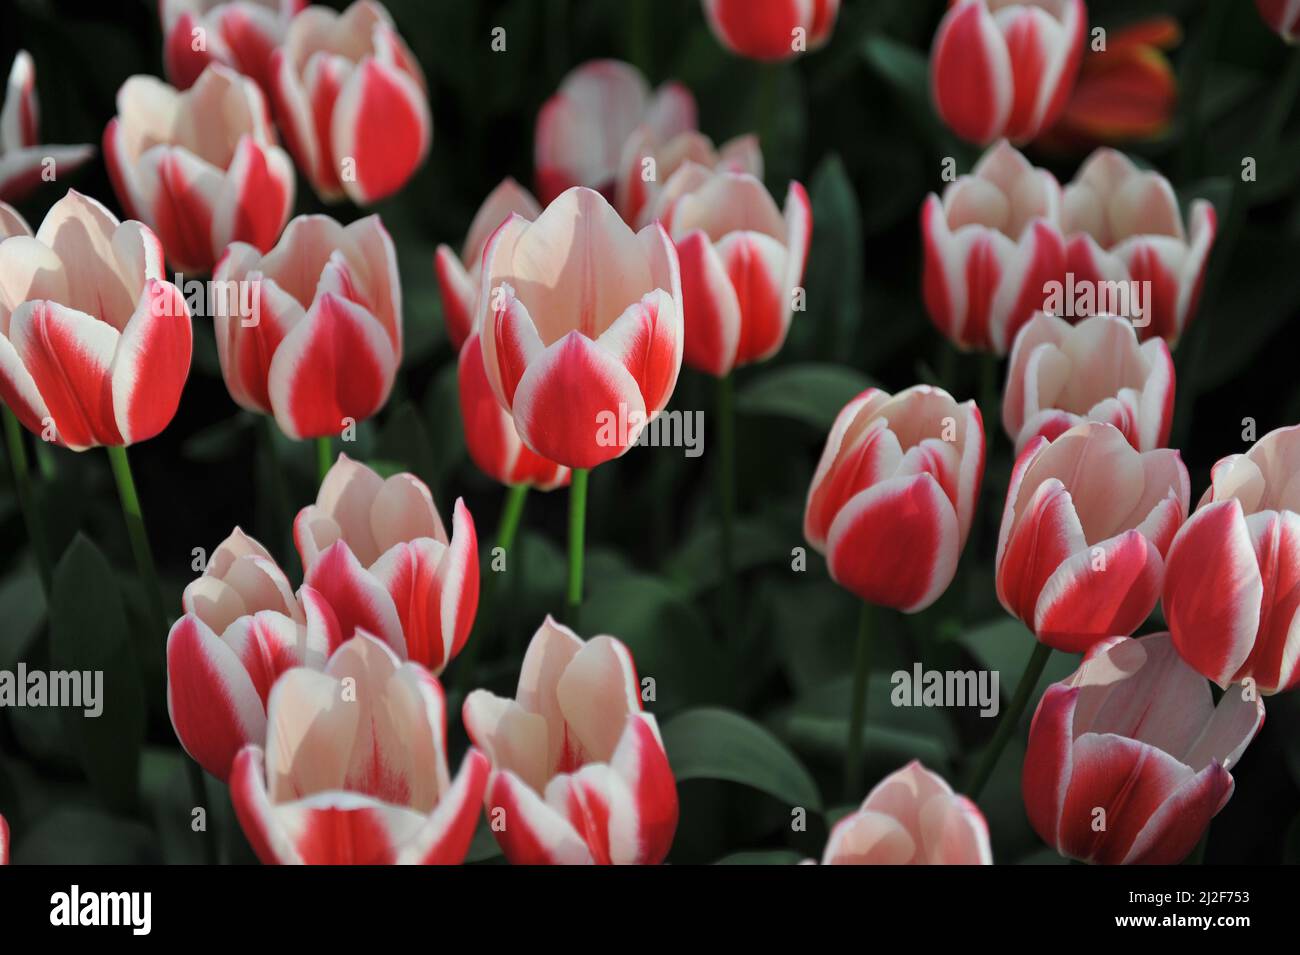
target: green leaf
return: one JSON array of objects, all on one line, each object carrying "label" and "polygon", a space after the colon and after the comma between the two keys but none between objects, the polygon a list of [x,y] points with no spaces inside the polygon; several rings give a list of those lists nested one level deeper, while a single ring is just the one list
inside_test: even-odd
[{"label": "green leaf", "polygon": [[713,708],[701,708],[681,713],[663,727],[664,743],[677,781],[708,779],[736,782],[762,791],[787,804],[822,811],[822,801],[815,782],[794,754],[767,729],[732,711]]},{"label": "green leaf", "polygon": [[763,414],[789,418],[803,422],[821,431],[828,431],[838,414],[847,403],[872,384],[871,380],[861,372],[841,365],[817,363],[802,363],[773,368],[753,377],[737,396],[736,407],[740,413],[756,415]]},{"label": "green leaf", "polygon": [[97,792],[108,807],[129,812],[137,806],[140,753],[145,729],[145,706],[136,656],[128,631],[122,600],[108,562],[90,540],[78,533],[63,556],[54,573],[50,617],[52,669],[102,675],[99,701],[102,711],[95,717],[86,716],[83,708],[63,708],[64,724],[75,744],[83,769]]},{"label": "green leaf", "polygon": [[13,670],[18,660],[22,659],[38,633],[46,612],[46,604],[39,577],[34,569],[21,569],[0,584],[0,620],[3,624],[0,628],[0,670]]},{"label": "green leaf", "polygon": [[81,865],[124,864],[159,864],[163,860],[154,836],[146,826],[120,819],[106,813],[89,809],[63,807],[43,815],[27,832],[15,835],[14,863],[21,865],[36,864]]},{"label": "green leaf", "polygon": [[849,354],[858,336],[862,322],[863,254],[861,214],[854,190],[839,156],[832,154],[822,161],[811,180],[811,198],[814,229],[804,284],[807,291],[807,312],[799,318],[795,330],[801,342],[814,336],[818,346],[814,353],[840,355]]}]

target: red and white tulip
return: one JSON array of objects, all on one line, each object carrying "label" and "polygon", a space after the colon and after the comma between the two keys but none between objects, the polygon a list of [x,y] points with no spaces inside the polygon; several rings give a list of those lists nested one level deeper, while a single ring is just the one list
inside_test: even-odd
[{"label": "red and white tulip", "polygon": [[838,821],[832,829],[821,860],[823,865],[992,865],[992,856],[987,824],[982,813],[970,799],[954,792],[942,777],[926,768],[916,759],[875,786],[858,809]]},{"label": "red and white tulip", "polygon": [[738,55],[761,61],[779,61],[822,46],[828,41],[838,14],[841,0],[703,0],[703,8],[713,34],[724,47]]},{"label": "red and white tulip", "polygon": [[271,248],[289,218],[294,196],[294,169],[288,155],[278,147],[263,94],[251,80],[217,63],[207,68],[190,89],[181,93],[152,76],[131,76],[117,92],[117,116],[109,122],[104,134],[104,154],[115,190],[126,212],[144,221],[159,233],[173,269],[208,274],[229,242],[247,242],[263,252]]},{"label": "red and white tulip", "polygon": [[296,216],[267,255],[242,241],[231,244],[214,269],[214,285],[239,290],[240,308],[221,308],[214,318],[218,354],[224,380],[233,399],[245,409],[273,415],[282,432],[294,439],[341,434],[345,428],[374,414],[388,399],[402,352],[401,292],[394,243],[375,214],[344,226],[325,215]]},{"label": "red and white tulip", "polygon": [[1006,353],[1020,328],[1044,305],[1047,283],[1065,281],[1065,241],[1060,229],[1062,196],[1060,185],[1050,172],[1033,167],[1015,148],[1002,141],[979,160],[972,174],[961,177],[945,189],[942,199],[931,193],[922,210],[924,302],[930,317],[939,330],[959,348]]},{"label": "red and white tulip", "polygon": [[435,253],[434,264],[448,337],[454,349],[459,352],[474,330],[475,310],[482,271],[483,251],[494,231],[513,214],[530,221],[535,220],[541,212],[541,207],[531,193],[522,187],[512,178],[507,177],[486,198],[472,220],[459,257],[447,244],[440,244]]},{"label": "red and white tulip", "polygon": [[1266,695],[1300,686],[1300,482],[1300,425],[1272,431],[1244,453],[1228,456],[1214,465],[1211,483],[1196,511],[1174,538],[1168,557],[1162,606],[1176,649],[1195,670],[1222,686],[1250,680]]},{"label": "red and white tulip", "polygon": [[1269,27],[1289,43],[1295,43],[1300,37],[1300,0],[1255,0],[1260,15]]},{"label": "red and white tulip", "polygon": [[533,637],[523,659],[516,698],[511,700],[477,689],[466,697],[462,716],[471,741],[485,752],[493,765],[486,793],[489,821],[506,858],[514,864],[660,864],[671,846],[678,819],[676,785],[654,716],[642,711],[639,684],[631,655],[622,642],[604,635],[585,641],[549,616]]},{"label": "red and white tulip", "polygon": [[652,93],[644,77],[632,65],[613,59],[592,60],[575,68],[563,80],[557,92],[541,107],[536,122],[534,152],[537,192],[544,205],[575,185],[599,190],[610,201],[615,200],[616,185],[626,153],[645,137],[654,142],[668,142],[679,134],[697,129],[696,104],[693,96],[681,83],[667,82]]},{"label": "red and white tulip", "polygon": [[931,91],[940,116],[958,137],[982,146],[1004,137],[1019,143],[1027,142],[1055,123],[1065,107],[1076,80],[1083,55],[1087,28],[1087,10],[1083,0],[954,0],[937,31],[930,57]]},{"label": "red and white tulip", "polygon": [[1076,426],[1049,443],[1042,436],[1031,441],[1013,467],[1000,531],[995,569],[997,593],[1004,608],[1027,625],[1040,641],[1064,652],[1079,653],[1110,636],[1132,634],[1147,617],[1159,599],[1165,571],[1164,557],[1187,512],[1190,489],[1187,471],[1176,450],[1135,451],[1122,431],[1107,423],[1088,422]]},{"label": "red and white tulip", "polygon": [[[34,237],[20,230],[0,241],[0,398],[32,433],[76,451],[99,445],[130,445],[155,436],[165,428],[175,414],[189,368],[192,345],[190,314],[180,289],[166,280],[163,248],[152,231],[137,221],[120,222],[97,201],[71,190],[50,209]],[[9,218],[7,228],[20,229],[21,221]]]},{"label": "red and white tulip", "polygon": [[597,191],[577,186],[554,200],[534,223],[515,215],[500,226],[486,247],[477,308],[485,368],[495,396],[511,414],[521,439],[536,453],[570,468],[589,468],[624,454],[637,440],[643,427],[667,405],[680,371],[683,350],[682,291],[677,252],[664,229],[657,222],[635,234]]},{"label": "red and white tulip", "polygon": [[1131,315],[1142,339],[1158,336],[1175,345],[1196,312],[1208,257],[1216,235],[1217,217],[1213,204],[1200,198],[1192,203],[1189,215],[1191,229],[1185,228],[1177,198],[1169,181],[1157,172],[1141,170],[1122,153],[1105,147],[1094,152],[1064,191],[1061,222],[1067,241],[1067,269],[1077,283],[1128,282],[1142,283],[1142,316]]},{"label": "red and white tulip", "polygon": [[305,6],[306,0],[160,0],[159,11],[164,41],[163,56],[167,77],[177,89],[189,89],[210,63],[221,63],[251,78],[264,90],[269,89],[271,53],[283,41],[291,18]]},{"label": "red and white tulip", "polygon": [[804,520],[804,536],[818,552],[825,554],[832,579],[865,601],[913,613],[930,606],[950,584],[970,530],[984,469],[985,442],[981,415],[973,400],[960,404],[942,389],[920,384],[892,396],[874,388],[866,390],[842,409],[832,428],[808,494]]},{"label": "red and white tulip", "polygon": [[41,144],[39,138],[39,104],[36,91],[34,62],[28,52],[20,50],[16,56],[9,74],[0,112],[0,202],[12,202],[21,199],[42,182],[52,180],[63,173],[75,170],[93,157],[95,148],[89,144],[75,145],[57,145]]},{"label": "red and white tulip", "polygon": [[283,45],[272,53],[270,91],[278,123],[291,153],[319,196],[329,202],[345,197],[364,207],[399,191],[423,162],[432,141],[432,120],[423,73],[409,48],[398,33],[386,8],[372,0],[357,0],[340,14],[324,6],[309,6],[291,20]]},{"label": "red and white tulip", "polygon": [[1022,793],[1030,822],[1041,838],[1063,856],[1100,864],[1176,864],[1188,856],[1235,789],[1231,771],[1265,718],[1262,701],[1238,687],[1230,687],[1216,706],[1208,683],[1179,657],[1167,632],[1141,638],[1113,637],[1093,646],[1074,675],[1048,688],[1033,717],[1022,775]]},{"label": "red and white tulip", "polygon": [[625,147],[615,190],[614,204],[627,223],[640,227],[662,216],[660,198],[666,185],[686,164],[693,164],[707,170],[747,173],[761,180],[763,176],[763,162],[758,136],[751,134],[741,135],[716,147],[708,136],[693,130],[679,133],[666,142],[657,141],[653,130],[644,126],[634,132]]},{"label": "red and white tulip", "polygon": [[1172,421],[1175,373],[1168,347],[1161,338],[1140,343],[1130,320],[1104,314],[1090,317],[1073,326],[1058,317],[1040,313],[1021,329],[1012,348],[1002,406],[1002,421],[1019,454],[1034,438],[1043,437],[1050,441],[1076,425],[1088,421],[1106,422],[1118,428],[1137,451],[1147,451],[1167,445]]},{"label": "red and white tulip", "polygon": [[277,680],[268,698],[266,746],[248,745],[237,755],[230,779],[230,791],[238,819],[257,856],[266,864],[460,864],[468,851],[480,814],[489,765],[482,753],[470,748],[454,779],[447,770],[445,698],[438,680],[417,664],[403,662],[382,642],[362,633],[339,646],[323,670],[291,668]]},{"label": "red and white tulip", "polygon": [[478,547],[473,519],[461,499],[454,506],[452,535],[449,539],[427,486],[411,473],[400,473],[384,479],[370,468],[341,454],[322,482],[316,502],[302,509],[294,521],[294,538],[305,572],[305,584],[320,592],[333,609],[346,636],[361,629],[383,640],[404,660],[414,660],[438,675],[463,647],[469,635],[477,609],[479,590]]}]

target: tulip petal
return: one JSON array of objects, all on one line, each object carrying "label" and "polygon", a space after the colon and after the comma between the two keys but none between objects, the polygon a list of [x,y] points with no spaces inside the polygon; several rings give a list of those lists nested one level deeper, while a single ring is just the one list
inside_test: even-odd
[{"label": "tulip petal", "polygon": [[[339,93],[333,111],[328,141],[344,172],[340,177],[343,190],[358,205],[369,205],[394,193],[403,186],[425,158],[432,138],[432,125],[427,98],[414,80],[392,65],[367,57],[358,64]],[[354,175],[348,175],[348,160],[355,162]]]},{"label": "tulip petal", "polygon": [[175,416],[190,366],[192,346],[192,331],[188,307],[178,288],[172,283],[148,280],[135,313],[127,324],[118,342],[111,369],[114,416],[124,444],[137,443],[159,434]]},{"label": "tulip petal", "polygon": [[359,630],[378,636],[403,659],[407,654],[400,620],[392,598],[377,579],[363,568],[344,541],[338,541],[326,549],[307,571],[305,583],[320,592],[334,612],[345,640]]}]

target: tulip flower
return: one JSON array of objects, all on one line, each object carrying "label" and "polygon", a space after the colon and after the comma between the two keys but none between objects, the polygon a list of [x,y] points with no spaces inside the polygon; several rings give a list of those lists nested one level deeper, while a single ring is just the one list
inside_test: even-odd
[{"label": "tulip flower", "polygon": [[625,147],[615,190],[615,205],[626,222],[640,228],[662,215],[656,208],[665,184],[672,180],[676,172],[690,163],[708,170],[747,173],[761,180],[763,175],[763,161],[758,137],[751,134],[736,137],[717,147],[709,137],[693,130],[679,133],[666,143],[657,142],[651,129],[643,127],[634,133]]},{"label": "tulip flower", "polygon": [[1176,864],[1190,854],[1234,789],[1233,768],[1265,718],[1262,701],[1238,687],[1229,688],[1216,707],[1208,684],[1179,657],[1167,632],[1141,638],[1113,637],[1094,645],[1074,675],[1049,687],[1039,703],[1031,727],[1022,776],[1022,792],[1029,820],[1041,838],[1063,856],[1100,864]]},{"label": "tulip flower", "polygon": [[238,290],[238,307],[220,308],[214,318],[218,354],[224,380],[233,399],[245,409],[273,415],[280,429],[292,439],[340,435],[348,425],[372,416],[388,399],[402,352],[401,294],[394,243],[376,215],[343,226],[327,216],[311,215],[292,219],[277,244],[264,257],[255,246],[240,242],[230,245],[214,269],[214,285]]},{"label": "tulip flower", "polygon": [[630,64],[612,59],[592,60],[573,69],[538,113],[534,138],[536,181],[539,198],[547,205],[572,186],[584,186],[601,191],[611,202],[615,198],[616,182],[627,150],[637,148],[644,135],[654,142],[668,142],[679,134],[696,129],[696,103],[690,92],[679,83],[665,83],[652,94],[643,76]]},{"label": "tulip flower", "polygon": [[273,245],[288,219],[293,204],[294,174],[288,155],[277,146],[263,94],[251,80],[218,64],[208,67],[189,90],[181,93],[150,76],[133,76],[124,83],[117,95],[118,115],[109,122],[104,134],[104,154],[119,200],[130,215],[139,217],[158,232],[171,263],[178,271],[208,273],[227,245],[234,241],[247,242],[264,253]]},{"label": "tulip flower", "polygon": [[0,397],[31,432],[76,451],[100,445],[125,446],[156,436],[173,418],[189,368],[192,336],[188,307],[178,287],[165,280],[163,249],[154,233],[137,221],[120,222],[98,202],[71,190],[51,208],[34,237],[19,232],[0,241]]},{"label": "tulip flower", "polygon": [[962,139],[983,146],[1003,137],[1022,143],[1030,141],[1056,122],[1066,105],[1078,75],[1087,28],[1087,10],[1083,0],[1029,0],[1015,4],[1002,0],[954,0],[938,29],[930,55],[931,90],[941,119]]},{"label": "tulip flower", "polygon": [[703,9],[713,34],[722,45],[735,54],[760,61],[779,61],[822,46],[828,41],[838,14],[841,0],[703,0]]},{"label": "tulip flower", "polygon": [[1300,425],[1272,431],[1253,445],[1247,453],[1228,456],[1214,465],[1211,484],[1194,513],[1174,539],[1168,555],[1163,600],[1164,612],[1176,649],[1192,668],[1222,686],[1250,680],[1266,695],[1300,686],[1300,523],[1300,487],[1295,477],[1300,468]]},{"label": "tulip flower", "polygon": [[73,171],[94,157],[94,148],[90,145],[42,145],[39,140],[39,106],[35,84],[35,67],[30,54],[20,49],[12,65],[0,109],[0,202],[13,202],[21,199],[42,182],[54,180],[60,173]]},{"label": "tulip flower", "polygon": [[1141,315],[1133,315],[1141,338],[1160,336],[1174,346],[1195,313],[1209,253],[1215,238],[1217,218],[1212,203],[1197,199],[1190,208],[1190,235],[1184,224],[1173,188],[1160,173],[1140,170],[1125,155],[1107,148],[1097,150],[1084,164],[1074,181],[1063,190],[1062,227],[1067,237],[1067,270],[1077,283],[1131,282],[1142,300]]},{"label": "tulip flower", "polygon": [[522,441],[532,450],[560,465],[585,469],[623,454],[635,443],[642,428],[664,408],[675,386],[683,355],[682,294],[677,254],[666,232],[656,223],[635,234],[597,191],[574,187],[552,202],[534,223],[514,215],[500,227],[486,246],[478,304],[484,364],[494,395],[511,414]]},{"label": "tulip flower", "polygon": [[866,602],[915,613],[931,605],[952,581],[960,553],[969,533],[983,473],[985,444],[981,414],[973,400],[960,404],[942,389],[920,384],[892,396],[873,387],[861,393],[838,413],[808,493],[803,535],[815,549],[826,555],[831,578]]},{"label": "tulip flower", "polygon": [[402,473],[383,479],[371,469],[341,454],[322,482],[316,502],[302,509],[294,521],[294,538],[305,572],[305,584],[320,592],[333,609],[345,636],[361,629],[385,641],[403,660],[414,660],[438,675],[466,643],[474,620],[479,594],[478,548],[474,523],[462,500],[456,500],[450,540],[426,485],[412,474]]},{"label": "tulip flower", "polygon": [[1289,43],[1295,43],[1300,37],[1300,0],[1255,0],[1259,13],[1267,25]]},{"label": "tulip flower", "polygon": [[184,613],[196,616],[208,628],[220,633],[241,617],[264,611],[272,611],[302,624],[304,617],[287,577],[267,550],[237,527],[206,559],[202,575],[189,583],[181,594]]},{"label": "tulip flower", "polygon": [[510,415],[504,411],[493,393],[483,364],[482,349],[478,334],[474,332],[461,351],[458,362],[458,379],[459,399],[466,443],[471,457],[480,470],[499,483],[514,486],[522,485],[545,491],[567,485],[570,479],[570,470],[531,451],[520,439]]},{"label": "tulip flower", "polygon": [[465,858],[478,821],[489,766],[484,755],[471,748],[454,779],[449,775],[446,757],[445,697],[439,682],[419,665],[402,662],[380,641],[361,633],[335,650],[323,672],[306,668],[291,668],[276,681],[268,699],[266,746],[248,745],[237,756],[230,778],[231,797],[242,828],[259,858],[266,864],[460,864]]},{"label": "tulip flower", "polygon": [[278,123],[291,153],[321,199],[334,202],[344,196],[364,207],[399,191],[423,162],[432,140],[432,121],[424,77],[416,59],[398,33],[385,7],[370,0],[356,0],[341,14],[313,4],[291,20],[283,45],[273,52],[270,62],[270,92]]},{"label": "tulip flower", "polygon": [[435,253],[434,264],[448,337],[454,349],[459,352],[472,332],[481,276],[484,247],[494,231],[510,216],[516,214],[529,221],[535,220],[542,210],[535,198],[512,178],[507,177],[487,197],[473,218],[459,258],[446,244],[440,244]]},{"label": "tulip flower", "polygon": [[164,41],[163,58],[168,79],[178,89],[189,89],[210,63],[221,63],[251,78],[264,90],[269,89],[271,53],[283,42],[290,19],[305,6],[306,0],[161,0],[159,10]]},{"label": "tulip flower", "polygon": [[[695,189],[674,198],[663,214],[662,223],[674,240],[680,264],[685,324],[684,361],[691,366],[721,379],[736,367],[770,358],[783,344],[791,322],[795,295],[803,277],[812,228],[811,203],[801,183],[791,182],[782,214],[760,180],[749,173],[713,172]],[[681,177],[699,174],[692,170],[683,170]],[[677,181],[670,181],[670,195],[677,189]]]},{"label": "tulip flower", "polygon": [[922,209],[924,301],[931,319],[943,334],[959,348],[1006,353],[1021,326],[1044,306],[1046,286],[1065,279],[1065,242],[1060,230],[1061,188],[1051,173],[1034,167],[1015,149],[1003,141],[983,155],[971,175],[963,176],[945,188],[942,200],[932,193]]},{"label": "tulip flower", "polygon": [[1082,652],[1108,636],[1132,634],[1147,617],[1159,598],[1168,547],[1187,514],[1190,480],[1178,452],[1167,448],[1138,453],[1120,430],[1107,423],[1090,422],[1073,427],[1050,443],[1042,436],[1029,443],[1013,468],[1000,530],[995,568],[997,593],[1004,608],[1027,625],[1042,643],[1070,653]]},{"label": "tulip flower", "polygon": [[508,860],[516,864],[659,864],[670,849],[678,818],[676,786],[654,716],[641,711],[640,687],[629,650],[613,637],[597,636],[586,642],[548,617],[531,641],[522,664],[516,699],[510,700],[479,689],[466,696],[462,716],[470,738],[492,762],[485,798],[493,831]]},{"label": "tulip flower", "polygon": [[969,799],[954,792],[941,776],[926,769],[917,759],[885,778],[871,791],[858,810],[840,819],[832,829],[822,857],[822,865],[991,865],[992,859],[987,823],[977,806]]},{"label": "tulip flower", "polygon": [[1021,329],[1012,349],[1002,408],[1002,421],[1019,454],[1036,436],[1052,440],[1084,421],[1106,422],[1118,427],[1135,450],[1147,451],[1167,445],[1172,420],[1174,391],[1174,368],[1167,344],[1157,337],[1140,345],[1131,321],[1108,315],[1090,316],[1074,326],[1057,317],[1040,313]]}]

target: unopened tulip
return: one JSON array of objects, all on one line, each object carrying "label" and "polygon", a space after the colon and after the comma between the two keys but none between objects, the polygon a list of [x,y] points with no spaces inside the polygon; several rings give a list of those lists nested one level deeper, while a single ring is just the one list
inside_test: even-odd
[{"label": "unopened tulip", "polygon": [[252,81],[219,64],[208,67],[189,90],[182,93],[150,76],[133,76],[124,83],[117,95],[118,115],[108,123],[104,136],[104,154],[118,198],[129,214],[142,219],[158,232],[172,266],[178,271],[208,273],[227,245],[234,241],[247,242],[264,253],[273,245],[288,219],[293,204],[294,170],[287,154],[277,146],[263,94]]},{"label": "unopened tulip", "polygon": [[180,90],[192,85],[210,63],[222,63],[251,78],[264,90],[269,88],[271,53],[284,39],[290,18],[305,5],[306,0],[161,0],[159,10],[164,41],[163,56],[168,79]]},{"label": "unopened tulip", "polygon": [[1002,420],[1008,436],[1015,442],[1017,455],[1037,436],[1051,440],[1084,421],[1108,422],[1118,428],[1137,451],[1147,451],[1167,445],[1172,420],[1174,391],[1174,368],[1168,347],[1162,339],[1152,339],[1140,345],[1131,321],[1106,314],[1090,317],[1073,326],[1058,317],[1040,313],[1021,329],[1012,349],[1002,407]]},{"label": "unopened tulip", "polygon": [[230,780],[231,795],[240,824],[259,858],[266,864],[459,864],[464,860],[480,816],[489,763],[480,751],[469,749],[454,779],[447,769],[445,702],[441,684],[420,666],[402,662],[382,642],[364,634],[344,642],[331,656],[323,672],[306,668],[289,669],[276,681],[268,701],[266,744],[245,746],[236,759]]},{"label": "unopened tulip", "polygon": [[941,389],[920,384],[892,396],[874,388],[866,390],[842,409],[832,428],[808,494],[804,520],[804,536],[815,549],[825,554],[832,579],[865,601],[913,613],[931,605],[951,583],[972,522],[984,468],[984,435],[981,415],[973,400],[960,404]]},{"label": "unopened tulip", "polygon": [[572,186],[584,186],[601,191],[611,202],[615,198],[616,182],[629,142],[640,129],[654,142],[667,142],[679,134],[696,128],[696,103],[690,92],[679,83],[666,83],[652,93],[643,76],[632,65],[612,59],[592,60],[573,69],[538,113],[534,138],[536,181],[539,199],[546,205]]},{"label": "unopened tulip", "polygon": [[703,8],[713,34],[724,47],[738,55],[761,61],[779,61],[822,46],[827,42],[835,24],[841,0],[703,0]]},{"label": "unopened tulip", "polygon": [[544,491],[567,485],[570,480],[570,470],[536,454],[523,444],[509,414],[503,409],[493,393],[483,363],[481,343],[475,332],[461,351],[458,361],[458,391],[466,443],[471,457],[480,470],[500,483],[507,485],[524,485]]},{"label": "unopened tulip", "polygon": [[1188,511],[1189,477],[1177,451],[1161,449],[1138,453],[1120,430],[1109,424],[1090,422],[1072,428],[1050,443],[1042,436],[1031,441],[1013,467],[999,538],[996,565],[996,590],[1004,609],[1024,622],[1042,643],[1070,653],[1082,652],[1106,637],[1132,634],[1155,607],[1163,582],[1165,553]]},{"label": "unopened tulip", "polygon": [[137,221],[120,222],[99,203],[71,190],[50,209],[34,237],[20,231],[0,241],[0,397],[31,432],[76,451],[101,445],[128,446],[159,434],[173,418],[190,366],[192,333],[188,308],[179,288],[165,280],[163,248],[152,231]]},{"label": "unopened tulip", "polygon": [[262,611],[273,611],[301,623],[304,618],[287,577],[264,546],[236,527],[227,539],[221,543],[205,561],[203,573],[185,587],[182,596],[182,610],[197,617],[209,628],[220,633],[239,618]]},{"label": "unopened tulip", "polygon": [[1033,167],[1018,151],[1003,141],[983,155],[971,175],[963,176],[945,188],[942,200],[932,193],[922,209],[924,301],[931,319],[943,334],[960,348],[1007,353],[1020,327],[1044,306],[1047,283],[1063,283],[1065,275],[1065,242],[1060,229],[1061,188],[1050,172]]},{"label": "unopened tulip", "polygon": [[661,214],[655,207],[664,187],[684,165],[694,164],[708,170],[747,173],[761,180],[763,176],[763,162],[758,137],[752,134],[739,136],[717,147],[708,136],[693,130],[680,133],[665,143],[656,142],[652,129],[643,127],[634,133],[625,148],[615,191],[615,206],[628,224],[643,226]]},{"label": "unopened tulip", "polygon": [[823,865],[990,865],[992,860],[987,823],[977,806],[964,796],[955,793],[943,779],[916,760],[885,778],[871,791],[858,810],[840,819],[831,831],[822,859]]},{"label": "unopened tulip", "polygon": [[395,28],[386,9],[372,0],[357,0],[341,14],[322,6],[309,6],[291,20],[284,43],[272,53],[270,90],[279,126],[298,165],[321,198],[331,202],[345,196],[358,205],[367,206],[400,190],[424,160],[432,139],[432,121],[423,74],[415,58]]},{"label": "unopened tulip", "polygon": [[434,264],[448,337],[454,349],[459,352],[473,330],[474,314],[481,276],[484,247],[495,230],[509,217],[516,214],[529,221],[535,220],[542,210],[535,197],[508,176],[487,197],[473,218],[459,258],[447,244],[440,244],[435,252]]},{"label": "unopened tulip", "polygon": [[1295,43],[1300,37],[1300,0],[1255,0],[1258,11],[1267,25],[1289,43]]},{"label": "unopened tulip", "polygon": [[294,523],[294,538],[305,572],[305,583],[321,593],[334,610],[345,636],[360,628],[385,641],[401,658],[416,661],[438,674],[463,647],[469,635],[477,609],[479,589],[478,551],[474,523],[462,500],[456,500],[453,517],[453,533],[449,540],[427,485],[410,473],[399,473],[385,479],[366,466],[341,454],[321,484],[316,503],[301,509]]},{"label": "unopened tulip", "polygon": [[792,181],[781,212],[760,179],[747,173],[727,172],[709,173],[697,187],[676,196],[681,179],[701,175],[701,167],[683,168],[667,186],[671,202],[663,212],[662,223],[674,240],[680,262],[685,331],[684,360],[690,366],[720,378],[737,367],[769,358],[779,350],[788,333],[798,288],[802,281],[812,229],[811,205],[802,184]]},{"label": "unopened tulip", "polygon": [[471,740],[486,753],[493,766],[485,794],[493,831],[508,860],[516,864],[659,864],[670,849],[678,818],[676,786],[654,716],[642,712],[640,690],[631,656],[625,645],[606,635],[585,641],[548,617],[531,641],[523,661],[515,700],[503,698],[484,690],[474,690],[465,700],[462,717]]},{"label": "unopened tulip", "polygon": [[521,439],[534,452],[570,468],[588,468],[624,454],[637,440],[643,427],[665,407],[674,389],[681,365],[683,342],[681,281],[676,250],[664,229],[656,222],[635,234],[598,192],[582,187],[570,189],[550,204],[534,223],[514,215],[499,228],[486,247],[477,308],[485,368],[495,396],[510,411]]},{"label": "unopened tulip", "polygon": [[35,67],[30,54],[20,50],[13,62],[0,108],[0,201],[11,202],[21,199],[42,182],[55,180],[58,176],[76,169],[94,156],[94,148],[90,145],[42,145],[39,140],[39,107],[35,84]]},{"label": "unopened tulip", "polygon": [[1022,776],[1022,793],[1029,820],[1041,838],[1063,856],[1101,864],[1176,864],[1190,854],[1234,790],[1232,769],[1261,725],[1264,715],[1263,702],[1240,687],[1229,687],[1216,707],[1208,683],[1179,657],[1167,632],[1141,638],[1113,637],[1093,646],[1074,675],[1047,688],[1032,721]]},{"label": "unopened tulip", "polygon": [[277,243],[265,256],[253,245],[238,242],[230,245],[214,269],[212,286],[232,291],[213,319],[222,375],[233,399],[245,409],[273,415],[281,430],[292,439],[341,434],[345,428],[374,414],[387,401],[402,354],[401,292],[394,244],[377,216],[368,216],[345,227],[327,216],[312,215],[293,218]]},{"label": "unopened tulip", "polygon": [[1074,86],[1083,54],[1088,14],[1083,0],[955,0],[938,28],[930,56],[931,89],[939,114],[947,125],[962,139],[984,146],[1003,136],[1019,143],[1030,141],[1058,120]]},{"label": "unopened tulip", "polygon": [[1157,336],[1175,344],[1196,312],[1207,260],[1216,235],[1217,217],[1212,203],[1199,198],[1190,207],[1190,233],[1185,229],[1178,201],[1170,183],[1160,173],[1138,169],[1124,154],[1105,148],[1097,150],[1084,164],[1074,181],[1065,188],[1062,210],[1062,228],[1067,238],[1067,269],[1076,284],[1090,283],[1103,288],[1109,283],[1127,283],[1141,306],[1130,315],[1142,339]]},{"label": "unopened tulip", "polygon": [[1272,431],[1253,445],[1247,453],[1228,456],[1214,466],[1211,485],[1194,513],[1175,538],[1168,555],[1163,608],[1177,650],[1192,667],[1221,686],[1250,680],[1265,694],[1300,686],[1300,481],[1300,425]]}]

